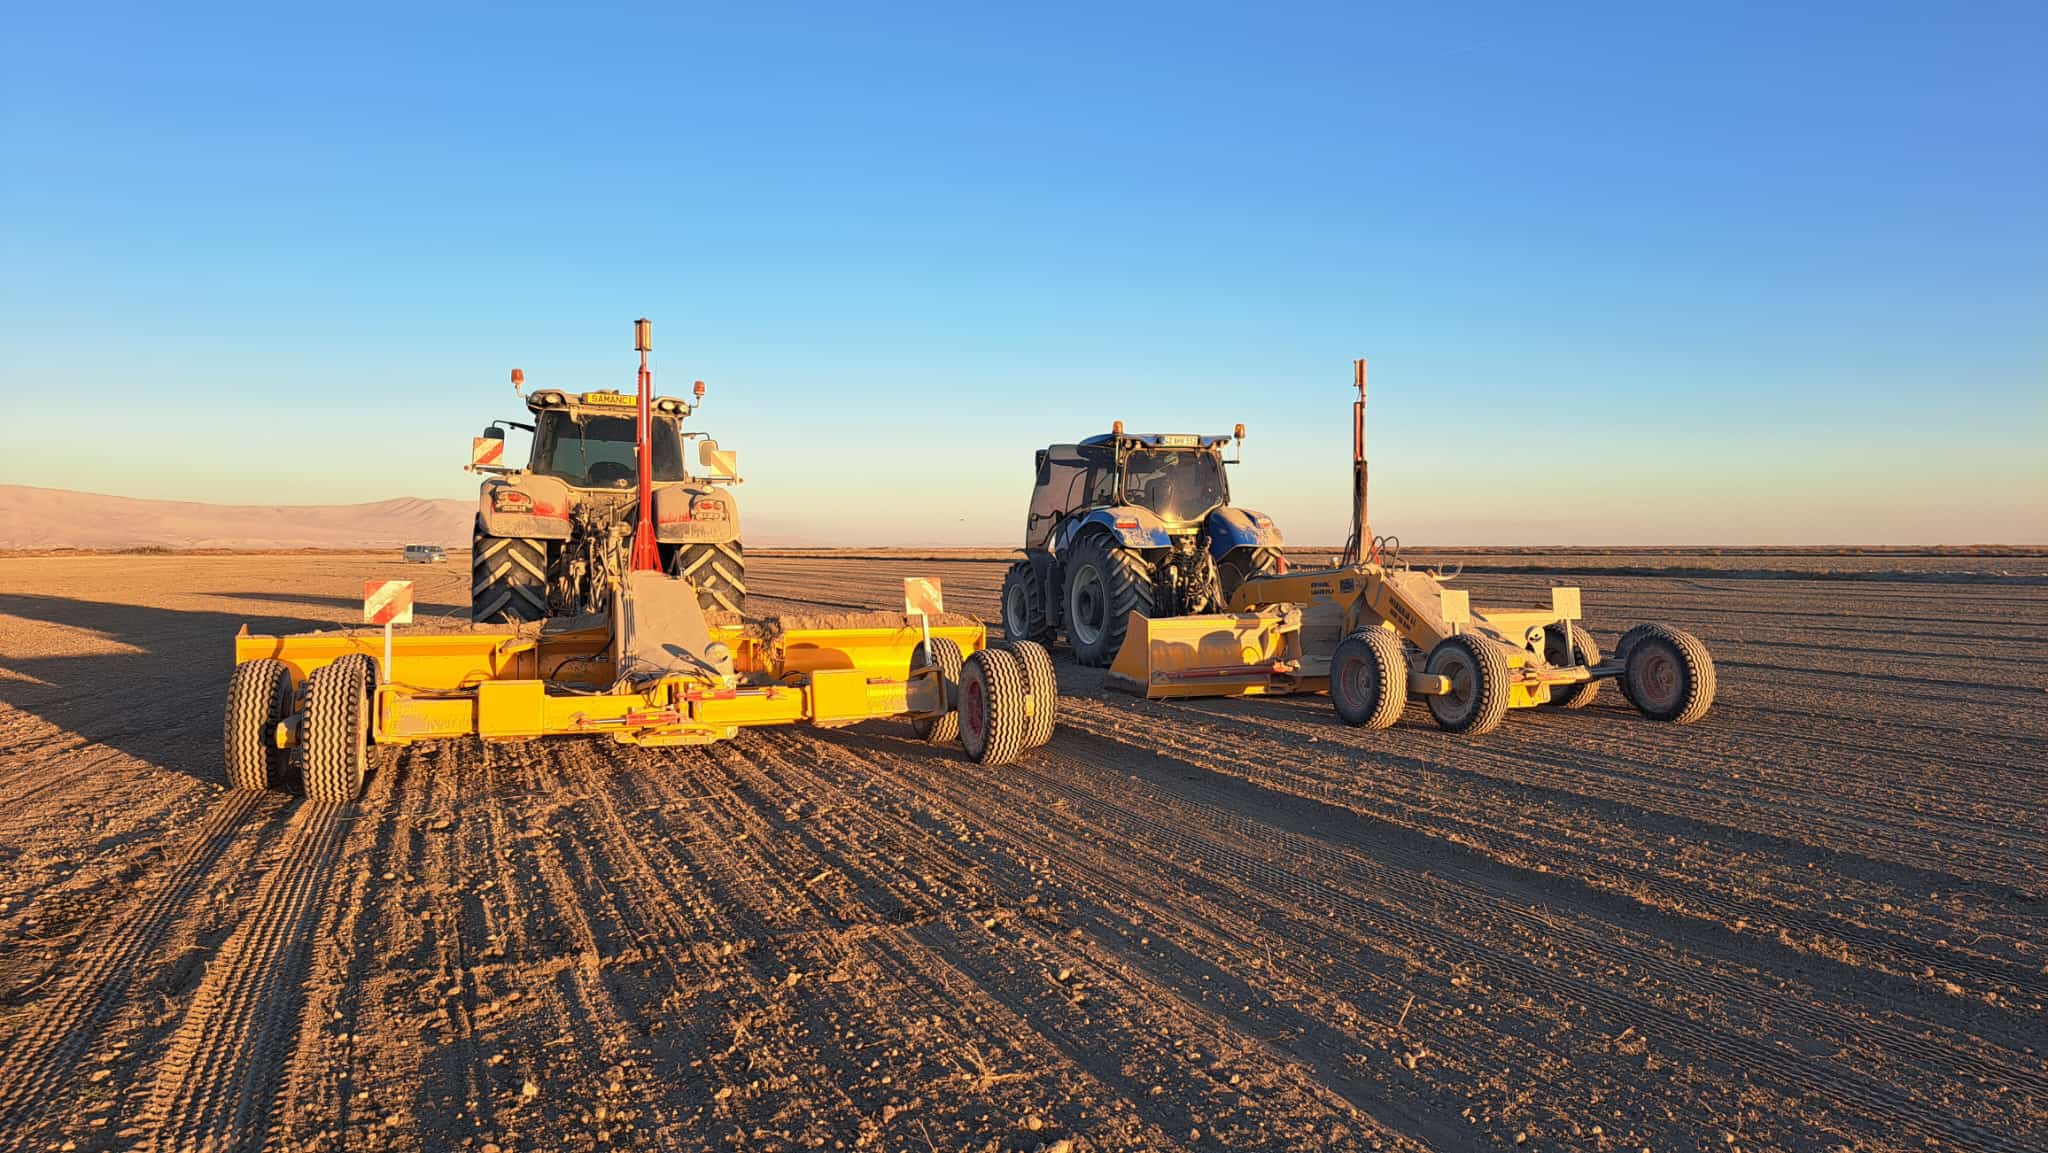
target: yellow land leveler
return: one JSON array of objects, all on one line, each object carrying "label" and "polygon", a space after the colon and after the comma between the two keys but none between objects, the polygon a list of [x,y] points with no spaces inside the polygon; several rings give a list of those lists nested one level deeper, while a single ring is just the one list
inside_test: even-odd
[{"label": "yellow land leveler", "polygon": [[1385,729],[1399,718],[1411,696],[1422,696],[1440,727],[1478,735],[1499,726],[1510,709],[1549,705],[1576,710],[1592,702],[1603,679],[1618,679],[1625,698],[1651,719],[1686,724],[1707,714],[1717,689],[1714,665],[1706,646],[1690,633],[1660,624],[1640,624],[1623,634],[1612,659],[1604,661],[1592,637],[1580,624],[1580,589],[1553,588],[1548,608],[1472,608],[1467,591],[1446,587],[1450,576],[1407,568],[1398,559],[1398,542],[1372,538],[1366,514],[1365,361],[1355,362],[1353,510],[1351,536],[1343,557],[1332,567],[1248,578],[1233,592],[1227,613],[1154,619],[1132,614],[1123,646],[1111,665],[1108,684],[1154,698],[1329,692],[1339,718],[1354,726]]},{"label": "yellow land leveler", "polygon": [[475,735],[488,742],[592,734],[642,746],[699,745],[734,737],[745,727],[803,722],[829,728],[880,717],[905,716],[929,743],[960,743],[973,761],[998,766],[1051,739],[1058,690],[1049,654],[1028,640],[990,649],[983,625],[942,616],[934,582],[906,581],[906,614],[866,614],[823,623],[788,617],[730,624],[707,621],[691,581],[659,570],[650,518],[648,328],[636,324],[636,344],[642,353],[638,450],[641,482],[638,526],[631,544],[617,533],[598,567],[607,575],[609,612],[521,626],[476,625],[439,635],[394,635],[391,631],[236,637],[224,732],[227,776],[236,788],[275,789],[296,766],[309,799],[339,803],[360,795],[372,747]]}]

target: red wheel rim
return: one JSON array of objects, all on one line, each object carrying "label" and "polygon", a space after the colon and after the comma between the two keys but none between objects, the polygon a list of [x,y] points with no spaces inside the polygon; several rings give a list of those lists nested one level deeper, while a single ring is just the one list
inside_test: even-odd
[{"label": "red wheel rim", "polygon": [[1636,663],[1640,670],[1635,686],[1638,696],[1653,707],[1661,709],[1673,707],[1682,691],[1683,679],[1678,662],[1673,655],[1660,647],[1645,650],[1636,655]]},{"label": "red wheel rim", "polygon": [[984,731],[985,703],[982,684],[978,678],[965,679],[961,689],[962,698],[961,711],[962,717],[969,730],[978,737]]}]

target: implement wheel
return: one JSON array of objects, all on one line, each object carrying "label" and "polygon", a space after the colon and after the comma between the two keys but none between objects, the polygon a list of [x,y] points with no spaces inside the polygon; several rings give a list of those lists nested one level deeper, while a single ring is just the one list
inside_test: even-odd
[{"label": "implement wheel", "polygon": [[955,642],[944,638],[934,638],[929,660],[922,642],[913,650],[912,668],[920,668],[935,662],[939,668],[945,712],[938,717],[913,717],[912,724],[918,736],[931,744],[940,745],[950,744],[958,738],[960,729],[959,717],[957,712],[960,680],[963,663],[961,651]]},{"label": "implement wheel", "polygon": [[1140,552],[1119,547],[1101,535],[1087,537],[1073,549],[1066,566],[1065,623],[1069,646],[1078,662],[1089,667],[1108,667],[1123,642],[1131,611],[1151,617],[1153,587],[1150,567]]},{"label": "implement wheel", "polygon": [[1634,638],[1627,651],[1622,678],[1625,696],[1648,718],[1679,724],[1691,724],[1707,714],[1716,695],[1717,681],[1714,663],[1705,645],[1690,633],[1660,625],[1644,625],[1630,631]]},{"label": "implement wheel", "polygon": [[341,804],[356,799],[361,793],[367,765],[371,677],[372,665],[366,657],[351,655],[315,670],[307,680],[306,715],[301,733],[302,769],[307,800]]},{"label": "implement wheel", "polygon": [[292,686],[289,667],[275,659],[259,659],[236,666],[228,690],[224,728],[225,770],[230,787],[258,792],[277,786],[285,759],[275,740],[276,726],[291,714]]},{"label": "implement wheel", "polygon": [[1006,637],[1010,641],[1042,641],[1048,631],[1040,583],[1029,560],[1012,564],[1006,574],[1001,595],[1003,625]]},{"label": "implement wheel", "polygon": [[1443,676],[1450,680],[1450,693],[1426,697],[1428,706],[1437,723],[1448,731],[1480,735],[1497,728],[1507,714],[1511,671],[1507,655],[1491,641],[1471,633],[1448,637],[1432,648],[1425,666],[1428,673]]},{"label": "implement wheel", "polygon": [[1025,740],[1025,749],[1046,745],[1055,730],[1058,693],[1056,672],[1049,653],[1043,645],[1032,641],[1020,641],[1009,645],[1010,650],[1016,657],[1024,674],[1026,689],[1032,703]]},{"label": "implement wheel", "polygon": [[1399,638],[1385,628],[1369,627],[1354,632],[1339,642],[1330,664],[1329,691],[1338,716],[1347,724],[1380,731],[1396,723],[1407,703],[1408,663]]},{"label": "implement wheel", "polygon": [[1013,763],[1025,748],[1029,719],[1026,715],[1026,685],[1023,667],[1012,652],[999,649],[982,649],[968,658],[961,672],[959,722],[961,743],[969,758],[982,765],[997,766]]},{"label": "implement wheel", "polygon": [[[1581,709],[1592,703],[1599,693],[1600,683],[1596,679],[1572,684],[1551,686],[1548,705],[1568,709]],[[1569,667],[1598,665],[1601,661],[1601,653],[1589,632],[1575,622],[1570,624],[1572,651],[1569,661]],[[1554,667],[1568,667],[1564,643],[1565,631],[1556,623],[1545,629],[1543,660]]]}]

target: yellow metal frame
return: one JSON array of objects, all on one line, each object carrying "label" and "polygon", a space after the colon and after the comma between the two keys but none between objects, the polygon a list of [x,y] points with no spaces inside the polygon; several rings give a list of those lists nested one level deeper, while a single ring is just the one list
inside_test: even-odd
[{"label": "yellow metal frame", "polygon": [[[830,727],[888,715],[941,715],[948,707],[935,666],[912,668],[911,659],[926,633],[914,623],[898,627],[799,629],[767,634],[736,626],[711,626],[711,639],[730,649],[735,675],[727,680],[671,675],[643,685],[617,686],[609,626],[541,632],[536,636],[497,631],[393,637],[388,669],[382,632],[273,636],[242,633],[235,638],[235,663],[274,658],[286,664],[297,686],[317,669],[349,654],[367,657],[380,668],[370,735],[376,743],[399,744],[475,734],[487,740],[522,740],[551,735],[604,734],[622,742],[646,745],[702,744],[734,736],[741,727],[805,722]],[[930,636],[953,641],[965,656],[986,646],[986,630],[979,625],[931,626]]]},{"label": "yellow metal frame", "polygon": [[[1234,592],[1228,613],[1151,620],[1133,612],[1109,675],[1110,682],[1153,698],[1203,697],[1327,692],[1330,664],[1339,640],[1362,627],[1388,627],[1425,654],[1456,632],[1478,633],[1500,643],[1507,651],[1511,672],[1509,708],[1525,708],[1549,702],[1551,686],[1594,679],[1588,666],[1552,667],[1538,655],[1542,629],[1577,616],[1578,589],[1554,588],[1552,608],[1472,609],[1466,594],[1428,573],[1359,564],[1251,578]],[[1413,672],[1408,689],[1417,695],[1446,692],[1441,678]]]}]

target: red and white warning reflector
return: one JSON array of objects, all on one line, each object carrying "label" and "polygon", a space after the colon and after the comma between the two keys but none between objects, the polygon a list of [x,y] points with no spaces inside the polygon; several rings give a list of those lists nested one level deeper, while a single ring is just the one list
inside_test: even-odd
[{"label": "red and white warning reflector", "polygon": [[473,439],[472,468],[483,467],[501,467],[504,450],[504,442],[503,438],[477,437]]},{"label": "red and white warning reflector", "polygon": [[414,590],[412,581],[387,581],[369,580],[364,582],[364,623],[374,625],[409,624],[413,619]]},{"label": "red and white warning reflector", "polygon": [[943,601],[941,581],[935,578],[908,577],[904,579],[904,594],[905,614],[912,616],[935,616],[943,613]]}]

